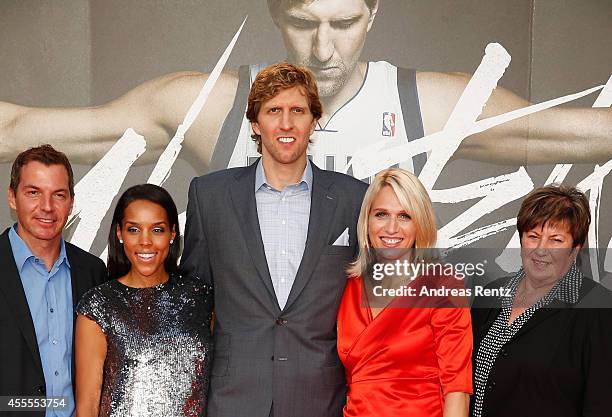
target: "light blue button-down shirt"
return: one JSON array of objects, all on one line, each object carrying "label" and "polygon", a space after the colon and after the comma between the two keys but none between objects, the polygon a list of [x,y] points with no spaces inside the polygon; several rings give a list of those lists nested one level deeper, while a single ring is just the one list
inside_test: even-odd
[{"label": "light blue button-down shirt", "polygon": [[304,253],[309,222],[313,174],[311,165],[308,160],[301,182],[289,185],[282,190],[277,190],[268,184],[261,160],[260,160],[256,169],[255,190],[258,218],[268,266],[276,295],[280,308],[283,309],[286,303]]},{"label": "light blue button-down shirt", "polygon": [[61,240],[60,254],[49,272],[43,260],[35,257],[27,245],[16,232],[17,224],[9,230],[9,238],[13,254],[22,282],[34,326],[46,384],[46,397],[66,397],[69,407],[63,410],[46,409],[46,417],[65,417],[74,415],[74,398],[72,386],[72,374],[73,306],[70,267],[66,253],[64,239]]}]

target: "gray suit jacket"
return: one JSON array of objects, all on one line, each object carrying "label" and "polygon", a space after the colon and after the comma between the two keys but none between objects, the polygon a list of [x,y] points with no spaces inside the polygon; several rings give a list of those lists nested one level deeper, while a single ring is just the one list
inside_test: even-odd
[{"label": "gray suit jacket", "polygon": [[[254,191],[256,163],[248,167],[225,170],[194,179],[190,185],[184,253],[181,266],[185,273],[199,275],[214,285],[215,299],[214,357],[207,416],[216,417],[268,417],[273,403],[275,417],[340,417],[345,399],[344,372],[336,352],[336,314],[346,280],[345,267],[356,253],[356,224],[366,185],[346,175],[320,170],[313,163],[313,185],[310,217],[305,251],[285,308],[279,308],[268,269],[258,221]],[[348,226],[350,246],[333,246],[334,242]]]}]

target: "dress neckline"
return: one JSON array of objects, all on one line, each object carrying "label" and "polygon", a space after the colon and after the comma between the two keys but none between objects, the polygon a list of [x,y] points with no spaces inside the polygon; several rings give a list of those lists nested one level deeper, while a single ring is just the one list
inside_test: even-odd
[{"label": "dress neckline", "polygon": [[120,282],[119,279],[112,280],[120,287],[131,291],[146,290],[159,290],[165,288],[172,280],[173,282],[173,274],[169,274],[168,279],[165,281],[154,286],[146,287],[133,287]]},{"label": "dress neckline", "polygon": [[378,317],[386,311],[396,300],[397,296],[392,297],[392,299],[385,305],[381,309],[376,316],[374,316],[369,298],[368,297],[367,290],[365,286],[365,281],[363,277],[359,277],[360,281],[359,290],[359,294],[360,298],[365,298],[365,308],[367,317],[369,321],[368,326],[378,319]]}]

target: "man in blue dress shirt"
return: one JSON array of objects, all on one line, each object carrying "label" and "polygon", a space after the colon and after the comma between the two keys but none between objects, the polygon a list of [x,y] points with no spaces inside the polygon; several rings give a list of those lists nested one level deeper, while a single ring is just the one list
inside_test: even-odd
[{"label": "man in blue dress shirt", "polygon": [[[81,295],[88,289],[103,282],[106,277],[106,268],[100,259],[64,241],[62,232],[73,206],[74,182],[71,166],[65,155],[47,144],[21,152],[13,164],[8,194],[9,205],[16,212],[17,222],[0,236],[0,264],[3,268],[0,283],[0,394],[4,399],[0,405],[1,415],[61,417],[74,415],[73,366],[73,338],[74,308]],[[44,398],[57,398],[56,407],[27,411],[23,408],[29,404],[22,399],[33,396]]]}]

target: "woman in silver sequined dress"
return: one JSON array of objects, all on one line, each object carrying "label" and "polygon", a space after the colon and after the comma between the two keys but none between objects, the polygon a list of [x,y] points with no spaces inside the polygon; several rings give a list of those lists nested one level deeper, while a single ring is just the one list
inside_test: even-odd
[{"label": "woman in silver sequined dress", "polygon": [[141,417],[203,416],[205,412],[211,354],[210,322],[212,307],[212,288],[194,277],[182,277],[177,274],[177,261],[180,253],[177,209],[169,194],[159,186],[147,184],[131,187],[120,197],[114,213],[109,240],[108,270],[112,280],[88,292],[81,300],[77,308],[76,341],[76,417],[118,416],[123,417]]}]

